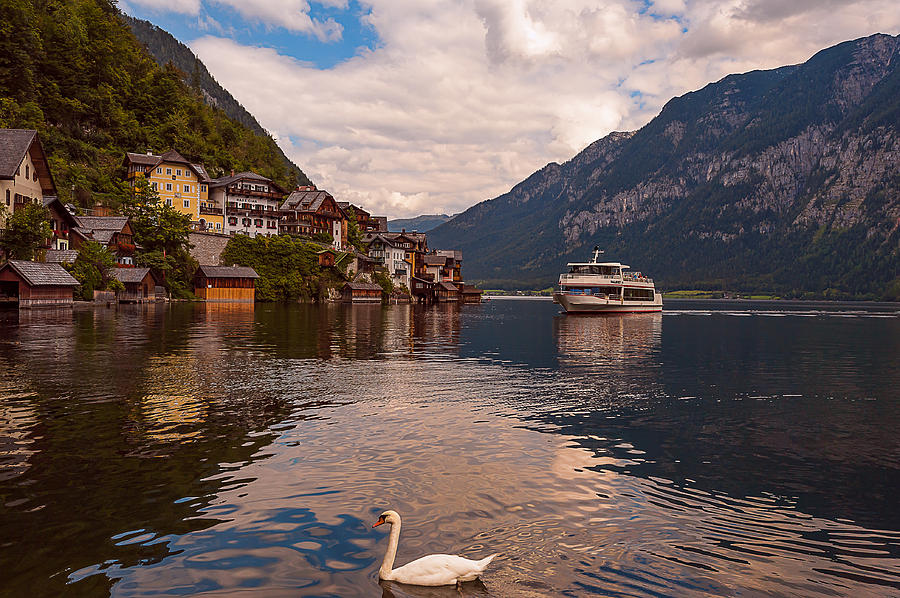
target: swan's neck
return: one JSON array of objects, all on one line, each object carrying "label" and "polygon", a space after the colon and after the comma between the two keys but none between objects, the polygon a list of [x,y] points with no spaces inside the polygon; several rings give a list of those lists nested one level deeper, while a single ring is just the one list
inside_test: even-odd
[{"label": "swan's neck", "polygon": [[382,579],[390,579],[398,547],[401,527],[401,522],[399,521],[392,525],[387,549],[379,574]]}]

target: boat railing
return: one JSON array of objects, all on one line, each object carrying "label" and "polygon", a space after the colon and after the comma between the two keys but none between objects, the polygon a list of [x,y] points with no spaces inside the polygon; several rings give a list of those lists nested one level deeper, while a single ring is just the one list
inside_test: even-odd
[{"label": "boat railing", "polygon": [[623,275],[624,280],[634,282],[652,283],[654,279],[645,276],[632,274]]}]

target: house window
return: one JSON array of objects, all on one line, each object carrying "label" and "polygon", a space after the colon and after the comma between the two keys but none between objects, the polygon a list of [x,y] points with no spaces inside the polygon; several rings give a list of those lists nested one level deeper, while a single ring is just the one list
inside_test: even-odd
[{"label": "house window", "polygon": [[277,226],[276,221],[272,221],[271,220],[267,221],[267,228],[270,229],[275,229]]},{"label": "house window", "polygon": [[170,183],[166,183],[166,191],[172,191],[172,184]]},{"label": "house window", "polygon": [[218,223],[217,221],[216,226],[216,230],[221,230],[221,223]]},{"label": "house window", "polygon": [[235,217],[229,217],[228,221],[229,225],[236,226],[237,224],[237,218]]},{"label": "house window", "polygon": [[183,191],[186,193],[190,193],[191,189],[190,185],[183,185]]},{"label": "house window", "polygon": [[25,168],[25,179],[26,179],[30,178],[30,174],[29,165],[26,165]]},{"label": "house window", "polygon": [[157,167],[156,169],[156,173],[158,174],[162,174],[162,167]]},{"label": "house window", "polygon": [[176,169],[176,174],[177,176],[181,176],[182,174],[182,170],[180,169]]},{"label": "house window", "polygon": [[166,173],[167,175],[171,175],[172,173],[172,169],[170,168],[166,168]]},{"label": "house window", "polygon": [[207,185],[203,184],[201,184],[200,187],[201,192],[207,192]]},{"label": "house window", "polygon": [[37,175],[36,171],[33,171],[32,174],[32,180],[36,182],[37,180]]},{"label": "house window", "polygon": [[167,198],[166,201],[166,205],[170,207],[174,204],[172,204],[172,200],[171,198]]},{"label": "house window", "polygon": [[186,208],[190,208],[190,201],[189,199],[185,199],[184,201],[183,199],[183,207]]},{"label": "house window", "polygon": [[243,218],[242,221],[242,225],[246,227],[246,226],[250,226],[251,222],[251,219],[247,218]]},{"label": "house window", "polygon": [[257,228],[262,228],[263,226],[263,220],[261,219],[255,219],[254,223]]},{"label": "house window", "polygon": [[8,188],[6,191],[6,205],[9,206],[11,202],[11,192]]},{"label": "house window", "polygon": [[155,191],[159,190],[158,189],[158,183],[156,182],[152,182],[151,184],[151,188]]}]

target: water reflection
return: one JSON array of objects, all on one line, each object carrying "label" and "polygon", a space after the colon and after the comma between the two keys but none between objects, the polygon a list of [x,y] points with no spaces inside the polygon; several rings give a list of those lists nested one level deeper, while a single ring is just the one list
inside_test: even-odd
[{"label": "water reflection", "polygon": [[900,320],[704,312],[587,318],[564,315],[550,302],[495,302],[474,306],[341,306],[153,305],[0,315],[0,560],[6,568],[0,594],[101,595],[431,596],[458,595],[453,588],[423,589],[376,581],[387,538],[368,526],[382,509],[395,508],[405,516],[398,563],[438,551],[475,557],[499,550],[503,555],[478,584],[463,585],[462,595],[889,595],[900,588],[900,523],[893,499],[900,484],[898,428],[900,424]]}]

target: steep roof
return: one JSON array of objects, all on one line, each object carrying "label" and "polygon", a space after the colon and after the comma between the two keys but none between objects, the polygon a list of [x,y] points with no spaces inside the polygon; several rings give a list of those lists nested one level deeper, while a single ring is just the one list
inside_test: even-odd
[{"label": "steep roof", "polygon": [[170,149],[161,155],[126,152],[125,162],[129,162],[143,166],[146,171],[164,162],[176,164],[182,164],[187,166],[196,173],[201,182],[208,182],[210,179],[205,169],[202,164],[196,164],[191,162],[174,149]]},{"label": "steep roof", "polygon": [[8,129],[0,129],[0,178],[7,179],[13,178],[15,174],[37,134],[36,130]]},{"label": "steep roof", "polygon": [[41,183],[42,193],[56,195],[56,189],[40,139],[36,130],[16,129],[0,129],[0,179],[13,179],[27,153],[31,152],[32,161]]},{"label": "steep roof", "polygon": [[210,178],[205,168],[202,164],[196,163],[192,163],[191,165],[197,173],[199,177],[201,183],[210,183],[213,179]]},{"label": "steep roof", "polygon": [[260,278],[253,268],[240,266],[222,266],[200,265],[198,271],[207,278]]},{"label": "steep roof", "polygon": [[311,191],[293,191],[284,201],[280,209],[287,211],[317,211],[325,200],[332,195],[326,191],[320,190],[313,190]]},{"label": "steep roof", "polygon": [[116,268],[114,271],[114,277],[122,283],[141,283],[150,271],[150,268]]},{"label": "steep roof", "polygon": [[74,263],[78,252],[75,250],[61,250],[47,249],[45,256],[45,263],[57,263],[61,264],[66,263]]},{"label": "steep roof", "polygon": [[128,221],[128,217],[124,216],[75,216],[78,222],[78,226],[83,229],[88,231],[109,230],[116,232],[120,231],[124,228]]},{"label": "steep roof", "polygon": [[440,283],[439,282],[439,286],[445,290],[454,292],[458,291],[457,287],[453,285],[453,284],[449,282],[444,281]]},{"label": "steep roof", "polygon": [[431,266],[436,265],[445,266],[447,258],[445,256],[435,255],[425,255],[423,260],[425,264]]},{"label": "steep roof", "polygon": [[10,268],[14,271],[31,286],[79,286],[78,281],[73,277],[58,263],[45,263],[20,260],[11,260],[0,269]]}]

